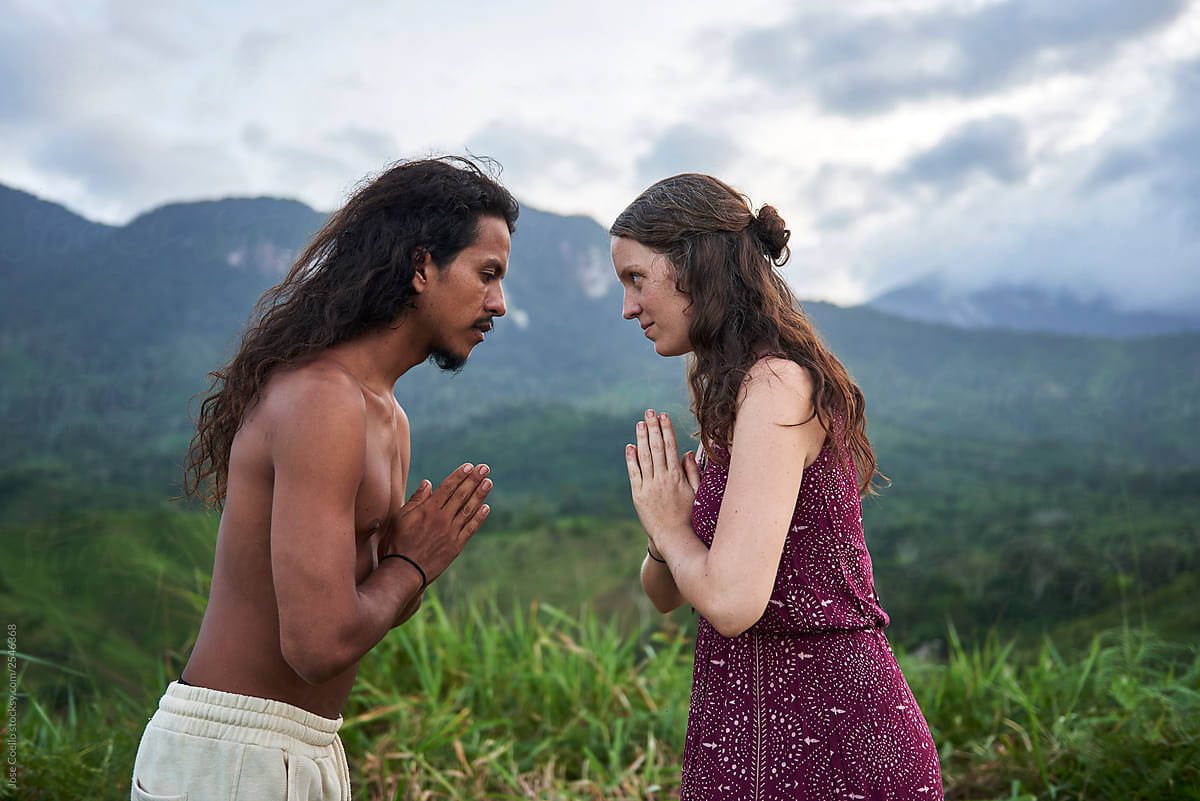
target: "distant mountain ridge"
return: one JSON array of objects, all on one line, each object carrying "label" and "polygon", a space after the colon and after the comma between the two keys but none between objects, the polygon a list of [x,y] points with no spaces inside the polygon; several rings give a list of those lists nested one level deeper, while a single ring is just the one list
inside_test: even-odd
[{"label": "distant mountain ridge", "polygon": [[909,319],[973,329],[989,328],[1113,338],[1142,337],[1200,331],[1200,310],[1191,315],[1149,311],[1129,311],[1118,309],[1110,299],[1102,296],[1085,299],[1065,290],[1049,290],[1032,286],[993,286],[970,290],[953,286],[933,275],[887,292],[867,303],[870,307]]},{"label": "distant mountain ridge", "polygon": [[[0,453],[12,467],[49,454],[84,462],[93,453],[96,471],[118,471],[107,456],[115,447],[131,453],[130,470],[143,452],[177,465],[191,429],[186,413],[188,398],[206,387],[206,374],[228,358],[258,296],[280,277],[325,216],[295,201],[266,198],[223,200],[166,205],[119,227],[99,226],[27,194],[9,190],[2,195],[0,269],[11,291],[0,297]],[[907,320],[872,308],[805,303],[805,310],[863,388],[871,421],[929,436],[1012,442],[1056,441],[1118,454],[1121,460],[1197,464],[1200,452],[1200,334],[1122,341],[951,327]],[[683,360],[659,359],[634,323],[622,319],[620,289],[610,270],[607,232],[591,219],[550,214],[526,207],[519,218],[505,290],[510,310],[460,375],[449,377],[424,364],[403,377],[396,390],[417,431],[461,429],[465,421],[503,427],[497,410],[559,404],[593,413],[621,414],[649,406],[686,410]]]}]

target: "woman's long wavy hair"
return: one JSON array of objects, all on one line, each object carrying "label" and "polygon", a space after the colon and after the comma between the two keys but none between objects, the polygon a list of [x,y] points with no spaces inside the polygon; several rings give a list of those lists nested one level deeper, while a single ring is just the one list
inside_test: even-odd
[{"label": "woman's long wavy hair", "polygon": [[871,494],[877,472],[875,456],[865,432],[865,397],[841,363],[822,342],[785,281],[774,268],[787,262],[790,232],[774,207],[763,206],[756,216],[746,198],[725,183],[708,175],[683,174],[662,180],[646,190],[619,215],[609,231],[612,236],[628,238],[666,256],[676,271],[676,287],[690,299],[691,318],[689,338],[693,351],[688,377],[691,393],[691,409],[699,423],[701,442],[711,457],[720,460],[721,449],[729,449],[740,391],[749,370],[763,350],[782,354],[808,370],[814,385],[813,412],[827,432],[843,465],[856,468],[860,495]]},{"label": "woman's long wavy hair", "polygon": [[480,216],[501,217],[513,233],[519,209],[516,199],[474,161],[459,157],[443,157],[396,164],[359,189],[341,210],[332,215],[315,235],[282,282],[268,290],[257,303],[238,350],[228,364],[209,374],[211,384],[200,408],[185,470],[183,489],[186,497],[200,496],[218,508],[226,497],[231,446],[245,416],[275,371],[301,363],[329,347],[393,323],[414,305],[413,277],[416,265],[427,252],[439,268],[448,264],[476,239]]}]

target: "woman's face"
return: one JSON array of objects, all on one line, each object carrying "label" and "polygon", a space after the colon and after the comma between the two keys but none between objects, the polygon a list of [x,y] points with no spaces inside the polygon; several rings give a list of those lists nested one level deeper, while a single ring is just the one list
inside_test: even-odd
[{"label": "woman's face", "polygon": [[675,287],[676,270],[667,257],[629,238],[615,236],[612,241],[612,257],[616,274],[624,289],[623,315],[626,319],[637,320],[658,354],[665,357],[682,355],[693,351],[688,335],[691,317],[690,298]]}]

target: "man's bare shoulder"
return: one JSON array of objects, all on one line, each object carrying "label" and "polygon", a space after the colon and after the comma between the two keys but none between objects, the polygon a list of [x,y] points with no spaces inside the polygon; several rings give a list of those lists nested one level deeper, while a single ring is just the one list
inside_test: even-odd
[{"label": "man's bare shoulder", "polygon": [[329,424],[361,422],[365,414],[365,404],[361,382],[333,360],[318,360],[281,371],[270,378],[259,399],[256,417],[261,417],[261,422],[273,428],[288,427],[298,423],[323,422]]},{"label": "man's bare shoulder", "polygon": [[405,411],[401,404],[397,401],[395,404],[396,418],[398,428],[403,431],[407,432],[410,428],[409,420]]}]

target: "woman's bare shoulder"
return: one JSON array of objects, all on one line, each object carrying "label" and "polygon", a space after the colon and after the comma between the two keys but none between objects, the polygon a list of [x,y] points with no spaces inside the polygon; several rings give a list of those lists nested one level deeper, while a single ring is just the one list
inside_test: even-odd
[{"label": "woman's bare shoulder", "polygon": [[772,356],[759,360],[749,368],[741,390],[739,401],[743,403],[752,397],[773,400],[789,405],[798,401],[804,404],[810,404],[813,391],[813,381],[808,369],[789,359]]}]

